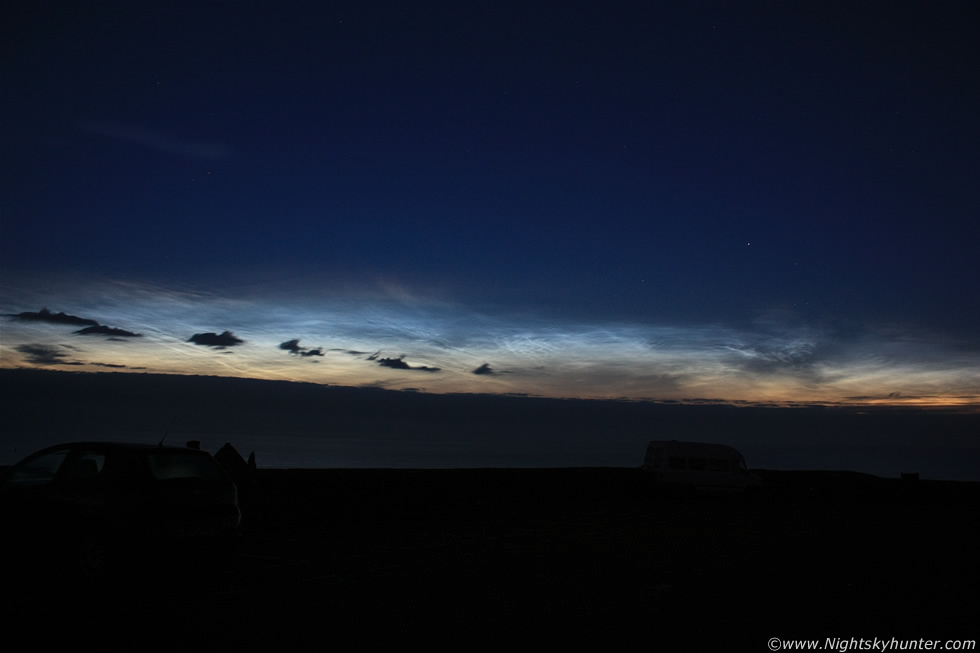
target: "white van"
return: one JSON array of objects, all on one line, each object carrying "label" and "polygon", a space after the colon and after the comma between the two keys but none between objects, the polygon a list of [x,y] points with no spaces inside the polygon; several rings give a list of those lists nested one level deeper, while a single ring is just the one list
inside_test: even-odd
[{"label": "white van", "polygon": [[647,449],[643,469],[652,473],[657,482],[672,486],[679,486],[701,491],[739,492],[762,487],[762,481],[758,476],[749,473],[743,455],[734,448],[720,444],[671,440],[650,442]]}]

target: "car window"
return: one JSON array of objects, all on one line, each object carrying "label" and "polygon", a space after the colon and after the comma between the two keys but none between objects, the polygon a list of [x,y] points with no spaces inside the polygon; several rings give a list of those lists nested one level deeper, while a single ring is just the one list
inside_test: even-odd
[{"label": "car window", "polygon": [[49,484],[53,482],[58,471],[67,456],[69,449],[61,449],[49,452],[28,460],[19,465],[12,468],[4,484],[9,487],[18,487],[39,486]]},{"label": "car window", "polygon": [[105,455],[97,451],[82,451],[66,464],[66,468],[63,473],[63,477],[67,482],[76,483],[85,483],[95,481],[100,475],[104,467],[105,461]]},{"label": "car window", "polygon": [[151,474],[155,479],[164,480],[190,478],[213,480],[221,479],[222,475],[220,470],[210,457],[180,452],[153,452],[146,455]]}]

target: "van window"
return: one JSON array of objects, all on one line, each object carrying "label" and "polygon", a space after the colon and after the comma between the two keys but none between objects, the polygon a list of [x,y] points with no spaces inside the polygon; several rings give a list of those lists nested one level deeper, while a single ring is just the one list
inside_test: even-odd
[{"label": "van window", "polygon": [[729,472],[729,465],[728,460],[724,459],[715,458],[711,458],[708,462],[709,468],[710,471],[723,472]]},{"label": "van window", "polygon": [[687,459],[682,457],[671,456],[668,461],[668,465],[669,469],[674,470],[683,470],[687,469]]},{"label": "van window", "polygon": [[652,467],[655,469],[660,469],[662,465],[663,459],[663,448],[658,447],[653,450],[653,458]]},{"label": "van window", "polygon": [[699,471],[706,469],[706,458],[690,458],[688,461],[689,469]]}]

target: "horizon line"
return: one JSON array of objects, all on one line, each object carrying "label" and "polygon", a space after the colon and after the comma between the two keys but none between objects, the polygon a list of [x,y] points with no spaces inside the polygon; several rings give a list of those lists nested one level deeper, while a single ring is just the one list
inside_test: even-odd
[{"label": "horizon line", "polygon": [[396,393],[433,396],[490,397],[563,401],[585,401],[615,403],[641,403],[663,405],[696,406],[729,406],[737,408],[900,408],[962,412],[966,414],[980,413],[980,396],[966,395],[951,397],[940,397],[924,395],[875,397],[871,396],[846,397],[839,401],[815,400],[754,400],[698,397],[681,398],[577,396],[566,396],[508,392],[436,392],[418,388],[390,388],[375,384],[350,385],[278,378],[213,374],[197,374],[140,370],[63,370],[19,365],[7,366],[0,365],[0,373],[15,373],[26,372],[61,375],[100,375],[104,376],[127,375],[151,376],[155,377],[236,380],[290,384],[328,388],[359,390],[376,390]]}]

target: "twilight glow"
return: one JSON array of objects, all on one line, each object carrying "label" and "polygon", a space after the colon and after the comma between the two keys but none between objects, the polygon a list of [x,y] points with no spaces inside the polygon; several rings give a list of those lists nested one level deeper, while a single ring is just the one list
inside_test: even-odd
[{"label": "twilight glow", "polygon": [[[762,403],[875,403],[952,405],[978,405],[980,394],[980,357],[935,334],[890,328],[807,325],[787,315],[765,315],[749,325],[696,324],[686,325],[546,320],[535,315],[493,314],[443,299],[429,301],[403,293],[320,297],[313,301],[257,296],[234,296],[125,283],[91,282],[66,293],[45,293],[24,287],[15,290],[18,301],[5,300],[1,357],[3,367],[37,367],[81,371],[120,371],[233,376],[358,386],[370,385],[439,393],[516,393],[556,397],[620,398],[664,400],[711,400]],[[43,304],[51,314],[60,312],[110,327],[107,332],[82,334],[80,326],[60,323],[40,313]],[[234,335],[234,341],[195,342],[195,334]]]}]

